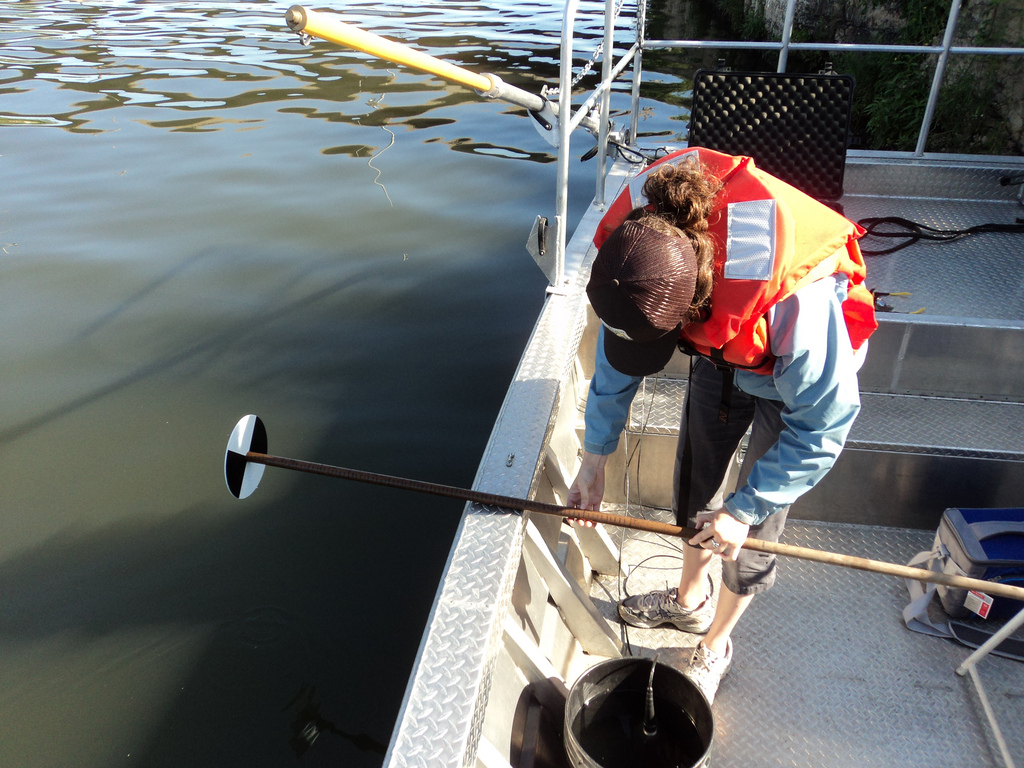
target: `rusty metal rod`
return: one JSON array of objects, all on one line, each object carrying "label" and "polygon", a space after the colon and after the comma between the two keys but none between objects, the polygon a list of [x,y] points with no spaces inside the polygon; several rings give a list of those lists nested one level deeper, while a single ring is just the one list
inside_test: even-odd
[{"label": "rusty metal rod", "polygon": [[[446,497],[493,507],[553,515],[688,539],[697,534],[697,530],[660,522],[603,512],[577,509],[553,504],[358,470],[258,453],[251,451],[245,454],[246,461],[297,471]],[[752,550],[788,557],[952,587],[979,591],[991,596],[1006,597],[1024,601],[1024,588],[859,557],[749,538],[742,546]]]}]

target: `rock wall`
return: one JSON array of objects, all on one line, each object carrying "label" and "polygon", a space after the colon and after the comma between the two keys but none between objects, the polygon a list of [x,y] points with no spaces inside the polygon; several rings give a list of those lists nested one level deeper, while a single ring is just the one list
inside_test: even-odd
[{"label": "rock wall", "polygon": [[[906,0],[889,0],[885,2],[870,0],[796,0],[794,34],[813,33],[815,40],[832,39],[838,42],[896,42],[907,27]],[[1009,135],[1008,152],[1024,154],[1024,56],[1003,56],[997,58],[971,62],[959,57],[952,57],[947,79],[966,69],[987,81],[995,79],[994,106],[1005,122]],[[1000,47],[1024,47],[1024,0],[962,0],[954,44]],[[743,0],[744,13],[762,18],[766,30],[777,38],[781,33],[785,18],[786,0]],[[941,43],[949,5],[940,2],[927,9],[941,16],[937,33],[930,42],[935,45]]]},{"label": "rock wall", "polygon": [[[796,0],[793,30],[800,31],[816,30],[830,36],[837,42],[862,42],[868,40],[891,42],[896,39],[906,23],[896,2],[878,3],[854,0]],[[763,16],[766,29],[773,35],[780,36],[784,23],[787,0],[744,0],[744,13]]]},{"label": "rock wall", "polygon": [[[997,69],[997,102],[1001,112],[1006,118],[1008,127],[1016,143],[1017,153],[1024,153],[1024,57],[1001,57]],[[995,7],[990,13],[989,24],[995,31],[995,45],[1024,47],[1024,0],[1004,0],[992,3]],[[984,18],[975,23],[985,23]]]}]

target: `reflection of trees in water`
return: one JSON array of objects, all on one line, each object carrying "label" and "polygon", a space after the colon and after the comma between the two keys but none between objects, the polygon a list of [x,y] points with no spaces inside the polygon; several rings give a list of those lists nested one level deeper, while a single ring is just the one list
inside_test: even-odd
[{"label": "reflection of trees in water", "polygon": [[[44,80],[58,84],[52,118],[70,132],[93,133],[106,131],[95,123],[95,113],[126,107],[141,109],[139,123],[172,131],[211,131],[244,121],[228,119],[224,112],[264,104],[280,104],[279,112],[383,127],[401,125],[414,130],[441,125],[448,121],[423,117],[432,111],[479,98],[472,92],[402,69],[398,78],[387,64],[321,41],[305,48],[276,15],[257,15],[245,4],[211,3],[200,10],[168,8],[152,9],[77,6],[35,11],[31,21],[6,16],[0,4],[0,32],[15,31],[17,46],[5,48],[10,74],[4,85],[39,90]],[[450,5],[409,10],[381,5],[347,8],[346,20],[476,71],[493,73],[532,92],[557,83],[560,9],[532,4],[491,2],[486,7]],[[595,15],[585,3],[584,29],[577,32],[577,53],[582,65],[600,39]],[[380,107],[385,92],[427,93],[421,103]],[[369,104],[371,110],[338,111],[340,105]],[[61,37],[59,52],[52,45],[55,34]],[[16,112],[18,102],[11,100],[5,109]],[[631,36],[623,20],[624,41]],[[380,94],[366,103],[366,94]]]}]

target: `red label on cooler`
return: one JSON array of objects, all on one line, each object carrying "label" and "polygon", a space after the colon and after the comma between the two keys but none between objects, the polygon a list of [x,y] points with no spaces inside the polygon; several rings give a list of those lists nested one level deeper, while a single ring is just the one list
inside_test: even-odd
[{"label": "red label on cooler", "polygon": [[977,591],[969,591],[965,600],[965,607],[977,615],[981,618],[987,618],[993,602],[993,599],[989,596]]}]

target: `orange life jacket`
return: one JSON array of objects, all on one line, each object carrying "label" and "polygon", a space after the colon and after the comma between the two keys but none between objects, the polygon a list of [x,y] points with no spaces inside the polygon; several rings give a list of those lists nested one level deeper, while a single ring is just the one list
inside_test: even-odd
[{"label": "orange life jacket", "polygon": [[829,275],[844,274],[849,278],[849,291],[843,310],[853,350],[859,349],[877,326],[872,295],[863,284],[867,270],[857,240],[865,231],[832,209],[756,167],[752,158],[731,156],[704,148],[692,148],[665,156],[636,177],[610,207],[600,223],[594,241],[598,247],[621,224],[630,211],[647,203],[641,192],[648,174],[664,163],[681,163],[695,152],[704,170],[724,184],[709,219],[709,233],[715,243],[715,273],[709,319],[685,325],[681,334],[681,345],[722,364],[770,375],[775,361],[768,336],[768,310],[806,285]]}]

